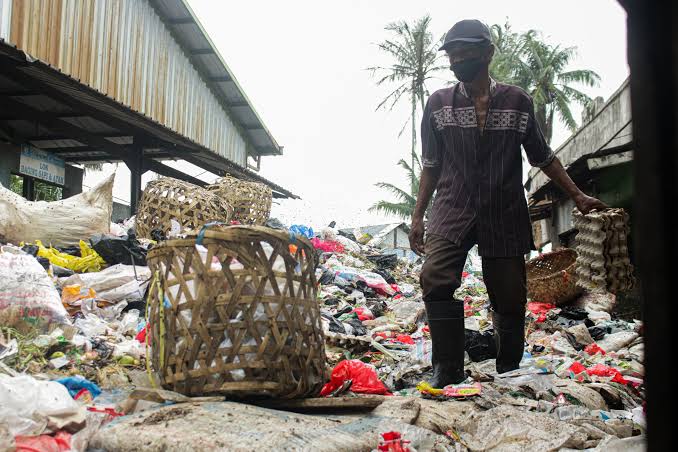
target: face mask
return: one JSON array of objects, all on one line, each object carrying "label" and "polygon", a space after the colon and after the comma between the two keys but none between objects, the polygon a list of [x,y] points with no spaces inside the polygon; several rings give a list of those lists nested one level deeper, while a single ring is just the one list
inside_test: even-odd
[{"label": "face mask", "polygon": [[475,78],[482,68],[485,63],[481,58],[474,58],[455,63],[451,65],[451,70],[455,73],[456,78],[462,82],[470,82],[475,79]]}]

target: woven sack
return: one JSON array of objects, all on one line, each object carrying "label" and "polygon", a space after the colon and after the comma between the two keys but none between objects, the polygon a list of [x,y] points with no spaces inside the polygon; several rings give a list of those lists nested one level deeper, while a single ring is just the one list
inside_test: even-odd
[{"label": "woven sack", "polygon": [[577,252],[571,249],[563,249],[543,254],[530,260],[526,264],[528,297],[533,301],[563,305],[577,297],[582,292],[576,285],[576,264]]},{"label": "woven sack", "polygon": [[205,224],[214,221],[229,223],[233,215],[233,210],[226,200],[203,188],[186,182],[171,178],[161,178],[147,184],[137,210],[135,225],[138,237],[151,238],[152,230],[160,230],[166,234],[172,229],[172,220],[177,221],[183,230],[197,230]]},{"label": "woven sack", "polygon": [[205,188],[217,194],[228,202],[234,209],[234,219],[243,224],[262,225],[269,219],[272,200],[272,189],[265,184],[241,180],[230,176],[225,176]]},{"label": "woven sack", "polygon": [[152,342],[152,362],[164,387],[187,395],[220,394],[239,398],[264,396],[284,398],[295,398],[317,394],[325,380],[325,352],[315,277],[314,249],[305,238],[295,237],[292,245],[289,233],[258,226],[213,227],[186,239],[165,241],[148,252],[148,263],[156,278],[149,291],[149,320]]}]

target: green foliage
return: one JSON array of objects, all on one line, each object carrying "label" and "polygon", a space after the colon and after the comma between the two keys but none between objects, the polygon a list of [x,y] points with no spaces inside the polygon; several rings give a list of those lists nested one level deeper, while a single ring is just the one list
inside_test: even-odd
[{"label": "green foliage", "polygon": [[[406,172],[410,185],[414,190],[415,196],[409,193],[392,184],[383,182],[377,182],[376,186],[389,192],[395,197],[396,201],[394,202],[382,200],[374,204],[369,210],[372,212],[380,212],[388,215],[392,215],[406,220],[410,220],[414,212],[416,204],[416,194],[418,193],[422,168],[419,156],[415,153],[411,156],[415,163],[414,167],[409,164],[402,158],[398,163]],[[425,216],[427,218],[430,208],[430,204]]]},{"label": "green foliage", "polygon": [[9,185],[10,190],[19,195],[23,195],[23,185],[24,181],[23,177],[13,174],[11,174],[10,179],[10,187]]},{"label": "green foliage", "polygon": [[36,201],[56,201],[62,199],[63,191],[62,187],[59,187],[35,180],[34,185],[34,195]]},{"label": "green foliage", "polygon": [[568,70],[571,61],[576,55],[576,48],[550,44],[544,41],[539,33],[534,30],[529,30],[523,33],[514,33],[507,22],[502,26],[494,24],[491,28],[492,35],[495,46],[495,56],[490,66],[490,75],[500,81],[516,85],[526,90],[534,99],[536,118],[549,144],[552,137],[555,114],[572,131],[576,131],[577,125],[570,109],[571,102],[575,102],[587,108],[592,99],[572,85],[597,86],[601,77],[593,71],[585,69]]},{"label": "green foliage", "polygon": [[[382,108],[391,110],[401,101],[405,99],[409,102],[411,114],[409,120],[405,122],[399,134],[400,137],[409,123],[411,127],[411,152],[414,157],[416,153],[416,117],[417,103],[421,106],[422,112],[429,93],[425,83],[434,77],[437,72],[448,68],[440,63],[443,56],[438,50],[442,39],[435,40],[429,29],[431,18],[426,15],[411,24],[401,21],[388,24],[385,28],[393,37],[378,44],[379,48],[391,58],[392,62],[391,66],[376,66],[368,68],[373,77],[379,77],[375,83],[379,86],[387,84],[396,86],[377,106],[377,110]],[[413,184],[409,189],[412,195],[417,196]],[[410,166],[415,166],[413,158]]]}]

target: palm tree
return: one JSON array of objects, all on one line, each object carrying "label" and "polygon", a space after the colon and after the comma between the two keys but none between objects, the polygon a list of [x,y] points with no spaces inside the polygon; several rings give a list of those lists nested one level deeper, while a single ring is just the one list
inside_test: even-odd
[{"label": "palm tree", "polygon": [[[393,184],[382,182],[377,183],[376,186],[391,192],[396,197],[397,201],[393,202],[383,200],[379,201],[369,208],[369,212],[378,212],[399,217],[405,220],[409,220],[413,215],[416,203],[416,197],[418,192],[422,168],[420,160],[416,152],[413,152],[412,158],[415,166],[411,166],[402,158],[398,163],[407,173],[411,188],[414,190],[413,194],[408,193]],[[427,209],[425,216],[427,219],[430,208],[431,203]]]},{"label": "palm tree", "polygon": [[570,109],[570,103],[575,102],[585,107],[592,101],[590,97],[572,86],[576,83],[592,87],[598,84],[600,77],[593,70],[565,70],[576,53],[576,48],[570,47],[553,46],[543,41],[535,30],[519,33],[513,32],[508,21],[502,26],[496,24],[490,27],[495,47],[495,55],[490,67],[490,72],[493,77],[501,81],[519,86],[531,94],[534,100],[536,118],[545,136],[547,142],[551,142],[555,112],[571,131],[576,130],[577,126]]},{"label": "palm tree", "polygon": [[[423,110],[429,93],[426,87],[426,82],[432,78],[434,73],[448,67],[438,64],[443,55],[438,52],[441,40],[435,40],[429,29],[431,20],[430,16],[426,15],[411,25],[403,21],[388,24],[385,29],[395,35],[394,40],[386,40],[377,45],[380,49],[393,58],[393,63],[387,67],[377,66],[368,68],[374,77],[378,72],[382,74],[375,84],[379,86],[386,83],[396,83],[396,88],[380,102],[376,109],[385,108],[392,110],[404,96],[410,102],[411,116],[400,131],[399,137],[410,122],[412,132],[411,143],[412,162],[410,168],[415,168],[416,144],[416,112],[418,102]],[[416,196],[415,185],[411,185],[411,195]]]},{"label": "palm tree", "polygon": [[527,64],[525,68],[531,80],[529,91],[534,100],[536,118],[545,136],[546,140],[550,143],[552,137],[554,116],[556,112],[560,118],[573,133],[578,127],[570,109],[570,104],[574,102],[586,107],[592,100],[589,96],[573,87],[572,84],[578,84],[590,87],[597,86],[601,77],[594,71],[585,69],[573,70],[565,70],[576,53],[576,48],[570,47],[552,46],[537,39],[529,39],[528,43]]}]

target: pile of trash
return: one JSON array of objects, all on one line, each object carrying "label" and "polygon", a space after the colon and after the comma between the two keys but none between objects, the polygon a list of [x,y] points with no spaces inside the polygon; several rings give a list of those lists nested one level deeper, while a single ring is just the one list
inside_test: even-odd
[{"label": "pile of trash", "polygon": [[[319,396],[352,401],[357,397],[384,396],[383,405],[360,421],[360,435],[345,439],[353,445],[369,443],[380,450],[412,450],[434,444],[440,451],[463,447],[473,450],[519,444],[526,448],[594,448],[641,436],[645,431],[642,324],[638,321],[628,322],[613,318],[614,294],[586,294],[573,305],[559,308],[533,299],[528,305],[525,350],[520,369],[499,376],[494,369],[495,348],[487,293],[482,278],[480,258],[474,248],[469,255],[456,297],[464,302],[468,380],[459,385],[435,389],[424,383],[431,376],[431,341],[418,279],[422,263],[383,252],[363,237],[349,237],[328,226],[317,233],[302,224],[288,227],[270,219],[266,225],[308,237],[317,252],[318,299],[326,338],[327,363],[332,375]],[[92,442],[103,449],[124,439],[110,437],[123,427],[144,429],[159,442],[176,436],[164,431],[169,422],[153,420],[163,412],[188,419],[190,410],[175,408],[190,400],[195,411],[230,410],[228,416],[248,413],[263,424],[266,416],[281,416],[274,410],[212,398],[193,399],[160,389],[146,359],[149,347],[146,335],[146,294],[152,275],[146,264],[146,252],[157,242],[135,238],[133,218],[121,224],[111,224],[110,231],[81,238],[77,246],[47,247],[41,242],[6,244],[0,248],[0,407],[0,450],[85,450]],[[324,420],[295,414],[299,433],[308,422],[308,444],[321,444],[312,434]],[[332,422],[343,425],[357,418],[336,416]],[[221,403],[218,408],[194,403]],[[165,239],[161,230],[153,238]]]},{"label": "pile of trash", "polygon": [[[585,294],[569,306],[559,307],[532,299],[527,305],[524,355],[519,369],[498,376],[495,370],[496,351],[486,288],[482,280],[481,263],[475,247],[468,256],[463,275],[463,282],[454,297],[464,301],[467,379],[463,384],[434,389],[424,382],[431,376],[431,343],[418,282],[420,263],[381,254],[368,246],[349,244],[326,227],[317,238],[325,243],[339,240],[343,250],[323,245],[318,269],[321,309],[326,335],[329,362],[336,365],[322,395],[338,396],[345,393],[384,394],[473,402],[474,412],[451,432],[457,441],[473,450],[495,447],[515,440],[512,432],[529,416],[567,431],[561,424],[576,427],[560,447],[574,447],[573,438],[577,438],[577,448],[592,448],[616,438],[628,438],[644,434],[645,430],[642,323],[637,320],[630,322],[614,318],[615,295],[608,293]],[[524,445],[538,447],[537,436],[529,433]],[[499,412],[510,416],[500,422]]]}]

